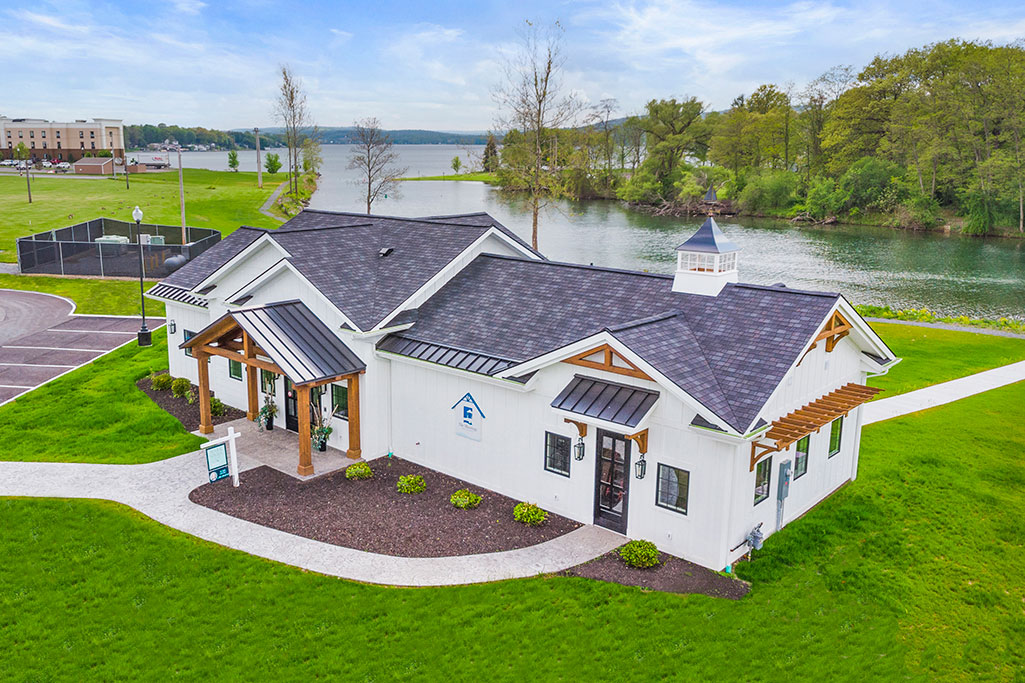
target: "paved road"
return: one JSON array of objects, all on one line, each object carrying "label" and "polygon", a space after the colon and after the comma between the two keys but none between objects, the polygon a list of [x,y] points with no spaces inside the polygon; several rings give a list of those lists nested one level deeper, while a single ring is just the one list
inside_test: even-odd
[{"label": "paved road", "polygon": [[[84,315],[74,315],[74,303],[57,296],[35,292],[12,290],[0,290],[0,406],[133,340],[139,327],[139,317]],[[154,330],[164,324],[163,318],[148,319],[149,327]]]}]

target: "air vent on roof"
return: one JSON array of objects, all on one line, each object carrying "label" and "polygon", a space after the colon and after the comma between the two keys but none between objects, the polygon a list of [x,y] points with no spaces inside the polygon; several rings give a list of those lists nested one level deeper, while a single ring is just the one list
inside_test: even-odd
[{"label": "air vent on roof", "polygon": [[772,285],[772,287],[785,288],[787,288],[786,287],[785,283],[781,282],[777,282]]},{"label": "air vent on roof", "polygon": [[212,291],[216,288],[216,285],[210,285],[198,291],[198,294],[205,295]]},{"label": "air vent on roof", "polygon": [[385,257],[391,254],[394,250],[394,249],[390,247],[386,247],[379,250],[379,257]]}]

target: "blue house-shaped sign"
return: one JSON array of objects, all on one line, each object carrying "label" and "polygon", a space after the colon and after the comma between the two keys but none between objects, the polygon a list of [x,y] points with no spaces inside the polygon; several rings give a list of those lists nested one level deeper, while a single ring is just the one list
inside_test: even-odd
[{"label": "blue house-shaped sign", "polygon": [[456,433],[467,438],[477,441],[481,441],[483,421],[486,417],[473,397],[470,393],[467,393],[454,404],[451,409],[455,411],[456,421]]}]

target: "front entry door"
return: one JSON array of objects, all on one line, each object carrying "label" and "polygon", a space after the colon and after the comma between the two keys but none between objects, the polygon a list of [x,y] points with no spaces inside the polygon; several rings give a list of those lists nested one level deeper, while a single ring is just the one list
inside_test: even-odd
[{"label": "front entry door", "polygon": [[597,434],[594,523],[624,534],[626,533],[630,458],[630,442],[623,436],[597,429]]},{"label": "front entry door", "polygon": [[297,392],[291,381],[286,377],[284,381],[285,387],[285,426],[287,430],[298,432],[298,427]]}]

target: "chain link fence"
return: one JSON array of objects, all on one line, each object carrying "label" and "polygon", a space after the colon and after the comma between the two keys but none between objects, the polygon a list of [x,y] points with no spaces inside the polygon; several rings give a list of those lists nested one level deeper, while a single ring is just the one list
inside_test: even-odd
[{"label": "chain link fence", "polygon": [[[136,277],[139,273],[139,249],[137,228],[134,223],[105,218],[96,219],[59,229],[41,232],[17,240],[17,253],[20,272],[34,274],[71,275],[89,275],[105,277]],[[151,244],[141,244],[145,276],[151,278],[164,278],[176,268],[166,262],[174,256],[183,255],[188,262],[221,240],[220,231],[203,228],[185,227],[185,244],[181,227],[150,224],[140,224],[138,232],[151,236]],[[128,238],[127,242],[100,239],[113,236]]]}]

